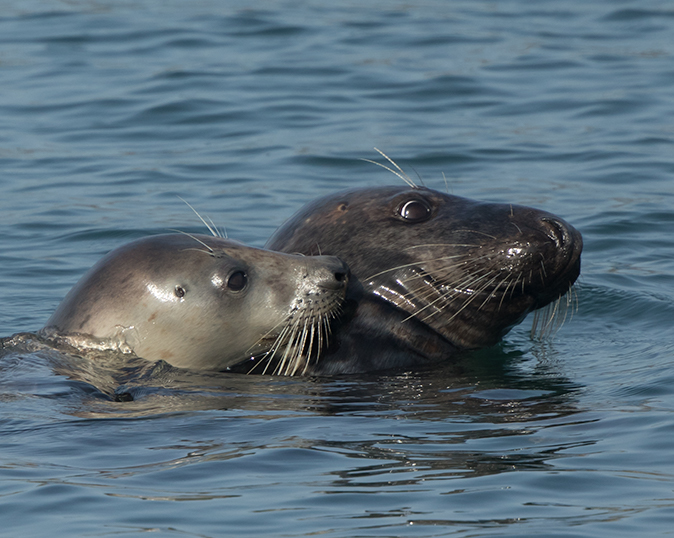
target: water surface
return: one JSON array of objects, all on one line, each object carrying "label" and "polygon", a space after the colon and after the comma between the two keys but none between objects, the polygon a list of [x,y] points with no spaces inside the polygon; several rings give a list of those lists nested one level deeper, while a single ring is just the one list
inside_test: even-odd
[{"label": "water surface", "polygon": [[[379,147],[425,185],[472,198],[532,205],[564,217],[583,233],[585,244],[578,310],[551,342],[531,340],[526,321],[499,345],[427,371],[317,379],[205,375],[137,361],[121,370],[113,363],[64,358],[26,335],[0,358],[0,509],[7,536],[136,536],[150,531],[162,536],[480,536],[628,537],[668,535],[674,522],[674,469],[670,461],[674,421],[674,105],[674,9],[666,1],[450,2],[249,2],[245,8],[230,2],[131,2],[0,1],[0,290],[0,335],[37,331],[83,272],[109,250],[138,237],[172,230],[205,231],[182,197],[236,239],[260,247],[279,224],[314,197],[352,187],[397,184],[398,178],[360,159],[378,158]],[[114,391],[129,391],[135,401],[114,402]]]}]

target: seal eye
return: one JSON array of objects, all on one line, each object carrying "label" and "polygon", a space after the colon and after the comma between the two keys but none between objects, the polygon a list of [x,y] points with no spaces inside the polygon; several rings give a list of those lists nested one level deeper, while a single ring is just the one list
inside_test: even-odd
[{"label": "seal eye", "polygon": [[405,220],[412,223],[421,222],[428,219],[431,214],[431,210],[426,202],[418,199],[413,199],[405,202],[398,208],[398,214]]},{"label": "seal eye", "polygon": [[227,287],[232,291],[241,291],[245,286],[247,282],[247,276],[245,272],[241,271],[236,271],[230,275],[227,281]]},{"label": "seal eye", "polygon": [[175,286],[174,292],[175,296],[179,298],[183,298],[184,297],[186,292],[184,288],[178,285]]}]

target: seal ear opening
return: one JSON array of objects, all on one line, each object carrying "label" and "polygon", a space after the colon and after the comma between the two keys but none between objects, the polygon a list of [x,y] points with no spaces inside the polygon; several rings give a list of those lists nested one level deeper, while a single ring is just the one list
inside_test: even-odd
[{"label": "seal ear opening", "polygon": [[179,299],[183,299],[186,293],[186,289],[182,286],[178,285],[176,285],[174,289],[174,292],[175,296]]}]

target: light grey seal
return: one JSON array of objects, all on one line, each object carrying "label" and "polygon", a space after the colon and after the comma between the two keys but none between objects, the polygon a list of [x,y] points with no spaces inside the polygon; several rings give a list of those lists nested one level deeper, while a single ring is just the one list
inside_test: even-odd
[{"label": "light grey seal", "polygon": [[143,238],[113,250],[88,271],[67,295],[47,322],[42,334],[69,338],[68,342],[80,347],[106,347],[129,351],[151,361],[163,360],[175,366],[198,369],[224,370],[231,365],[253,356],[273,356],[275,368],[267,373],[291,375],[301,373],[311,356],[315,359],[327,343],[330,322],[340,311],[348,281],[348,267],[336,257],[290,255],[249,247],[233,241],[205,235],[167,234]]}]

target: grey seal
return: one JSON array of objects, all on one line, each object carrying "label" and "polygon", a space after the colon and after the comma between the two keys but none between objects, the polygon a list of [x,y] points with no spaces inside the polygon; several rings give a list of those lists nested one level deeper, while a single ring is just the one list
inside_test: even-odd
[{"label": "grey seal", "polygon": [[329,335],[330,322],[340,312],[348,281],[348,268],[339,258],[323,256],[313,257],[290,255],[249,247],[234,241],[205,235],[167,234],[145,237],[113,250],[88,271],[70,291],[47,322],[41,333],[53,337],[67,337],[69,343],[78,347],[106,347],[128,351],[151,361],[163,360],[175,366],[199,369],[221,370],[250,356],[273,356],[275,367],[267,373],[292,375],[302,372],[310,356],[317,356],[325,346]]},{"label": "grey seal", "polygon": [[306,205],[279,228],[267,242],[266,248],[289,253],[335,255],[344,260],[352,270],[347,299],[351,313],[336,330],[331,346],[320,361],[307,367],[308,373],[319,374],[365,372],[393,368],[414,368],[431,362],[447,360],[459,350],[474,349],[494,345],[530,312],[543,307],[564,296],[579,275],[582,238],[578,231],[562,219],[550,213],[525,206],[480,202],[413,185],[361,188],[326,196]]}]

